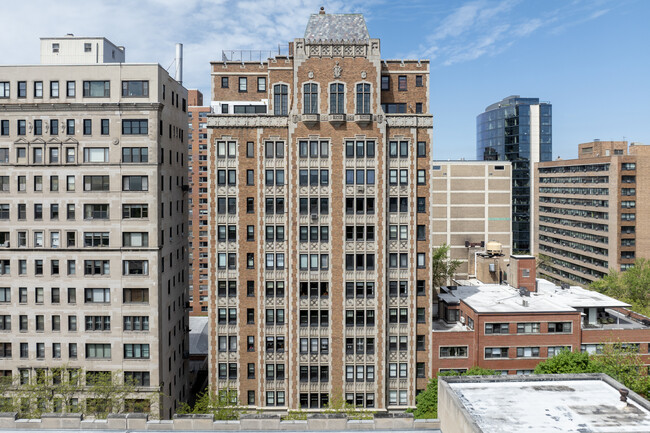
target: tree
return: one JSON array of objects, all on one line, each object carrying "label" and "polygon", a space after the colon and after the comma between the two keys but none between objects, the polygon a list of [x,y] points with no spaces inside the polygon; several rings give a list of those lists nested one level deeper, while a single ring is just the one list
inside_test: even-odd
[{"label": "tree", "polygon": [[566,350],[555,356],[537,365],[533,374],[564,374],[587,373],[603,373],[607,374],[638,394],[648,397],[650,390],[650,376],[640,373],[644,365],[636,345],[627,345],[620,342],[601,344],[601,353],[591,354]]},{"label": "tree", "polygon": [[432,251],[432,266],[431,270],[432,274],[432,286],[434,289],[443,285],[447,284],[448,280],[452,278],[460,265],[460,261],[456,260],[451,260],[446,257],[450,249],[450,245],[444,244]]},{"label": "tree", "polygon": [[642,314],[650,315],[650,261],[642,258],[635,260],[634,266],[623,272],[619,272],[615,270],[611,269],[609,274],[597,281],[591,284],[590,288],[606,295],[628,303],[632,305],[632,309]]},{"label": "tree", "polygon": [[[416,407],[414,410],[410,410],[416,419],[433,419],[437,418],[438,396],[438,381],[436,377],[430,379],[426,389],[419,393],[416,397]],[[474,367],[462,374],[456,371],[439,372],[438,376],[464,376],[487,375],[494,375],[496,371],[479,367]]]},{"label": "tree", "polygon": [[215,420],[235,420],[239,418],[239,413],[243,410],[238,404],[237,391],[230,389],[222,389],[215,392],[208,388],[198,394],[193,407],[183,401],[177,411],[180,414],[212,414]]}]

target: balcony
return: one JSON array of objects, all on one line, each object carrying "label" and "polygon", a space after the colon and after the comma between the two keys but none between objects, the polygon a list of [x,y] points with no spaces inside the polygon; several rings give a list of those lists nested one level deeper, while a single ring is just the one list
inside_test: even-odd
[{"label": "balcony", "polygon": [[611,330],[634,329],[648,329],[650,326],[650,319],[642,319],[643,315],[637,318],[632,316],[633,313],[626,309],[598,308],[596,323],[588,323],[588,317],[585,316],[582,327],[585,330]]},{"label": "balcony", "polygon": [[354,118],[355,122],[359,124],[364,125],[368,124],[372,122],[372,114],[355,114]]},{"label": "balcony", "polygon": [[346,115],[344,114],[330,114],[329,116],[329,120],[333,125],[337,126],[342,124],[346,122]]},{"label": "balcony", "polygon": [[312,126],[316,124],[320,121],[320,115],[316,113],[317,114],[303,114],[301,118],[302,122],[307,125]]}]

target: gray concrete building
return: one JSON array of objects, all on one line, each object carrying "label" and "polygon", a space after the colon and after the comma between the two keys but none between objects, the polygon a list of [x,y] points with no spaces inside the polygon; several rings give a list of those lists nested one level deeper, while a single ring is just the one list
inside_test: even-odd
[{"label": "gray concrete building", "polygon": [[[178,402],[186,398],[187,315],[185,309],[187,286],[187,174],[186,159],[187,91],[158,64],[98,63],[80,60],[78,64],[58,64],[53,55],[72,60],[82,55],[89,40],[102,41],[103,51],[116,46],[102,38],[44,38],[41,43],[41,65],[0,66],[0,266],[0,374],[11,377],[16,385],[29,382],[48,371],[63,368],[62,381],[81,372],[88,379],[92,372],[110,372],[118,380],[132,379],[138,386],[133,399],[159,416],[170,418]],[[74,403],[84,405],[83,393]],[[100,45],[90,44],[91,52]]]}]

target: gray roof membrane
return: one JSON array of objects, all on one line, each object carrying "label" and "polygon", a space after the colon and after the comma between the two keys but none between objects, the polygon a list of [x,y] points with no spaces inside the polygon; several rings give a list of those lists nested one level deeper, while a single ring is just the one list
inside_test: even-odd
[{"label": "gray roof membrane", "polygon": [[304,38],[309,42],[330,41],[346,42],[359,41],[365,42],[369,40],[369,35],[363,14],[312,14],[307,25]]}]

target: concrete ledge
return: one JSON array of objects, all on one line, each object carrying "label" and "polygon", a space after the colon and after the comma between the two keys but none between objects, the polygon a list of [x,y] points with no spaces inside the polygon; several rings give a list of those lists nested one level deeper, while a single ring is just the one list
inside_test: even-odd
[{"label": "concrete ledge", "polygon": [[63,432],[85,431],[112,432],[119,431],[186,432],[190,431],[203,432],[238,431],[258,432],[281,431],[318,431],[322,432],[333,431],[342,432],[350,430],[357,431],[391,430],[414,431],[421,432],[440,428],[440,422],[436,420],[414,420],[412,414],[396,413],[385,413],[375,414],[373,419],[349,419],[346,413],[307,413],[307,420],[292,420],[282,421],[279,414],[242,414],[239,420],[215,420],[212,414],[191,414],[175,415],[173,420],[149,420],[147,414],[111,414],[105,419],[84,419],[81,414],[44,414],[41,419],[17,419],[17,413],[0,413],[0,433],[4,430],[37,430]]}]

